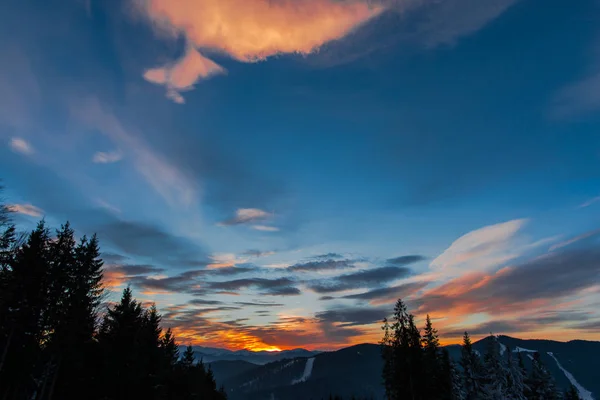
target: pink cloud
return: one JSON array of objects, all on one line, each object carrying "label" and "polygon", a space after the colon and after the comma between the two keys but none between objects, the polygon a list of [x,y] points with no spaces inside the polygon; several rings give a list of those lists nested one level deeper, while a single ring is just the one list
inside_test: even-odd
[{"label": "pink cloud", "polygon": [[184,34],[190,43],[187,54],[175,63],[146,71],[144,77],[149,81],[167,86],[167,96],[179,104],[184,101],[179,91],[191,89],[198,80],[221,73],[225,70],[196,49],[206,49],[223,53],[241,62],[255,62],[277,54],[310,54],[326,43],[344,37],[354,29],[384,11],[383,6],[370,6],[364,1],[310,0],[287,1],[251,0],[148,0],[139,3],[141,9],[159,30],[173,34]]}]

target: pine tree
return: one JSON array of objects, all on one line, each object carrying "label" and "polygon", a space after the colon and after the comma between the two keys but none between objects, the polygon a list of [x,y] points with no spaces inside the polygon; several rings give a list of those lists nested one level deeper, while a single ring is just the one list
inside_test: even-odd
[{"label": "pine tree", "polygon": [[483,385],[484,397],[491,400],[502,400],[507,398],[506,392],[507,392],[506,372],[500,357],[500,346],[497,337],[492,335],[488,337],[487,346],[487,350],[484,356]]},{"label": "pine tree", "polygon": [[525,383],[525,376],[523,361],[518,352],[519,358],[518,363],[514,358],[510,348],[507,347],[506,352],[506,378],[507,386],[506,397],[510,400],[526,400],[525,394],[526,390]]},{"label": "pine tree", "polygon": [[0,379],[0,394],[4,396],[26,396],[35,391],[39,383],[36,379],[38,363],[41,357],[41,348],[42,340],[48,336],[44,328],[44,317],[48,304],[46,300],[46,296],[48,289],[48,274],[50,258],[50,236],[43,220],[30,234],[27,240],[16,252],[9,266],[10,274],[10,287],[3,300],[6,306],[7,313],[3,319],[6,325],[4,329],[8,334],[2,357],[3,361]]},{"label": "pine tree", "polygon": [[580,397],[577,388],[573,385],[571,384],[569,389],[565,392],[564,396],[564,400],[580,400]]},{"label": "pine tree", "polygon": [[424,379],[422,369],[422,358],[421,335],[414,322],[414,316],[409,314],[403,301],[399,298],[394,309],[393,324],[391,325],[384,319],[384,336],[381,342],[384,365],[383,375],[387,398],[391,400],[401,399],[418,400],[423,398]]},{"label": "pine tree", "polygon": [[441,398],[445,400],[462,400],[461,394],[462,390],[460,379],[453,361],[450,359],[450,355],[447,349],[443,348],[441,354],[441,375],[440,388]]},{"label": "pine tree", "polygon": [[[423,336],[421,341],[423,349],[423,362],[424,392],[425,398],[432,400],[442,398],[447,395],[448,387],[444,388],[445,383],[447,387],[447,382],[448,376],[444,376],[442,371],[442,359],[440,358],[439,339],[437,330],[433,327],[429,314],[426,317],[426,323]],[[450,374],[449,368],[445,373]]]},{"label": "pine tree", "polygon": [[533,357],[532,365],[532,369],[528,379],[529,392],[528,399],[535,400],[552,400],[559,399],[560,396],[556,387],[553,379],[542,362],[540,354],[536,352]]},{"label": "pine tree", "polygon": [[189,368],[193,366],[195,358],[194,352],[192,346],[188,345],[184,353],[181,361],[184,367]]},{"label": "pine tree", "polygon": [[462,384],[464,392],[464,398],[467,400],[472,400],[479,399],[480,395],[483,391],[481,379],[482,366],[479,357],[473,349],[469,334],[465,332],[461,351],[462,355],[460,362],[463,370],[463,375]]}]

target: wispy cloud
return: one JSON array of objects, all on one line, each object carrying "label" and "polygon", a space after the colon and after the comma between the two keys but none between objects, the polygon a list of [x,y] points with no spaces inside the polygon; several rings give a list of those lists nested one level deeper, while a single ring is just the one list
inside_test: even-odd
[{"label": "wispy cloud", "polygon": [[585,208],[590,206],[598,202],[600,202],[600,196],[597,196],[586,201],[577,207],[580,208]]},{"label": "wispy cloud", "polygon": [[443,274],[454,274],[470,270],[484,270],[488,268],[496,266],[513,258],[519,255],[512,249],[512,241],[516,234],[523,226],[528,221],[524,219],[517,219],[510,221],[488,226],[469,232],[458,239],[447,249],[440,255],[431,262],[431,267],[437,272]]},{"label": "wispy cloud", "polygon": [[41,217],[43,214],[43,210],[33,205],[29,204],[11,204],[6,207],[11,212],[17,213],[34,217]]},{"label": "wispy cloud", "polygon": [[261,225],[254,225],[253,224],[252,229],[260,231],[269,232],[276,232],[280,230],[279,228],[271,226]]},{"label": "wispy cloud", "polygon": [[114,163],[120,161],[123,157],[123,155],[121,151],[117,150],[116,151],[106,152],[96,152],[91,160],[95,163],[105,164],[110,163]]},{"label": "wispy cloud", "polygon": [[231,218],[221,222],[217,225],[223,226],[227,226],[244,224],[258,221],[262,221],[272,216],[272,214],[263,210],[256,208],[241,208],[236,211],[235,216]]},{"label": "wispy cloud", "polygon": [[22,138],[14,137],[10,139],[9,147],[15,152],[27,155],[31,155],[35,152],[33,148],[29,142]]},{"label": "wispy cloud", "polygon": [[178,204],[189,205],[197,198],[197,188],[194,182],[178,168],[149,147],[139,136],[126,129],[119,119],[101,105],[97,99],[92,98],[79,102],[72,109],[72,115],[80,122],[91,128],[97,129],[111,139],[121,148],[127,150],[132,156],[135,167],[148,184],[166,200],[173,205]]},{"label": "wispy cloud", "polygon": [[139,2],[140,9],[152,22],[159,31],[175,35],[184,34],[189,44],[186,54],[179,60],[163,67],[147,70],[143,76],[149,81],[164,85],[167,89],[167,96],[177,103],[184,103],[180,91],[191,89],[198,80],[224,72],[223,68],[196,49],[209,49],[219,51],[241,62],[255,62],[274,55],[295,53],[308,54],[316,50],[325,43],[345,36],[355,28],[383,11],[383,6],[370,6],[364,1],[341,2],[332,0],[305,0],[298,2],[274,2],[267,0],[200,0],[193,2],[176,2],[169,0],[151,0]]}]

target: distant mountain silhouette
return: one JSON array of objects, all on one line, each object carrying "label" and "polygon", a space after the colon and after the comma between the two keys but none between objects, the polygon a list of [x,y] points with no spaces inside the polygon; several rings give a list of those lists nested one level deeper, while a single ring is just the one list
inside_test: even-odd
[{"label": "distant mountain silhouette", "polygon": [[275,352],[242,350],[233,351],[228,349],[207,347],[195,346],[193,348],[197,360],[201,359],[206,363],[211,363],[215,361],[245,361],[254,364],[261,365],[280,360],[301,357],[310,357],[321,353],[316,351],[311,351],[299,348],[300,349],[287,350]]},{"label": "distant mountain silhouette", "polygon": [[[230,400],[246,399],[251,400],[275,399],[297,400],[329,398],[330,394],[349,397],[384,399],[384,392],[381,375],[382,363],[379,346],[374,344],[362,344],[331,352],[325,352],[315,355],[292,357],[293,352],[287,353],[287,358],[261,365],[252,365],[242,360],[228,361],[226,365],[221,361],[212,362],[214,374],[218,384],[224,384]],[[531,360],[529,356],[535,351],[539,352],[544,363],[555,379],[558,386],[564,390],[573,383],[580,389],[580,395],[583,400],[600,399],[600,382],[597,378],[600,370],[600,342],[578,340],[566,342],[561,342],[546,340],[525,340],[499,335],[503,355],[509,349],[514,352],[521,351],[527,368],[531,368]],[[474,343],[474,348],[479,354],[484,354],[489,337]],[[460,359],[460,345],[446,346],[455,362]],[[232,352],[222,354],[231,358]]]}]

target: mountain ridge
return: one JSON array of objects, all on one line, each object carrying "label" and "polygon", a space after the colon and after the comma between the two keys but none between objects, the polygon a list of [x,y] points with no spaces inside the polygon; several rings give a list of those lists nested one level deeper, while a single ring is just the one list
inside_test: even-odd
[{"label": "mountain ridge", "polygon": [[[383,363],[380,354],[380,346],[376,344],[364,343],[328,352],[321,352],[315,355],[283,358],[261,365],[241,367],[240,374],[223,373],[222,365],[216,364],[215,377],[219,385],[224,385],[231,400],[245,399],[252,400],[275,399],[298,400],[328,398],[330,394],[346,397],[355,396],[377,400],[385,398],[381,375]],[[600,400],[600,382],[596,379],[594,371],[600,370],[600,341],[572,340],[566,342],[542,339],[522,339],[501,335],[497,337],[504,349],[502,353],[509,349],[512,353],[521,352],[528,355],[523,357],[527,368],[531,368],[531,352],[539,352],[543,362],[556,381],[558,387],[565,390],[573,383],[580,389],[581,400]],[[474,349],[482,356],[485,352],[488,336],[473,343]],[[453,360],[457,362],[460,358],[460,345],[455,344],[446,346]],[[244,360],[230,360],[229,369]]]}]

